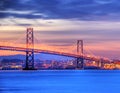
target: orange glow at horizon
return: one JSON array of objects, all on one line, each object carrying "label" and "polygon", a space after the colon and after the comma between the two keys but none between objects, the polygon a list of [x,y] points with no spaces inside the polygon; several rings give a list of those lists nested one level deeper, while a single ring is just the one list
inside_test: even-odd
[{"label": "orange glow at horizon", "polygon": [[[38,44],[34,46],[34,49],[38,49],[47,50],[59,52],[69,53],[73,53],[74,49],[74,47],[72,46],[66,46],[68,47],[62,46],[50,46],[46,44]],[[22,53],[23,52],[12,51],[4,50],[0,50],[1,51],[3,52],[0,52],[0,55],[9,55],[20,54],[24,54],[24,52]],[[0,43],[1,46],[13,46],[14,47],[14,44],[5,43],[1,44],[3,43]],[[24,44],[17,44],[19,45],[15,46],[16,47],[26,48],[26,45]],[[74,54],[76,54],[75,52]],[[7,53],[7,51],[8,51],[8,52]]]},{"label": "orange glow at horizon", "polygon": [[[34,48],[37,49],[48,50],[52,51],[61,52],[74,54],[78,53],[76,51],[76,45],[72,46],[51,46],[47,44],[35,44]],[[86,54],[87,52],[87,55],[91,56],[95,56],[93,53],[93,51],[99,51],[97,52],[107,50],[111,49],[107,47],[107,46],[102,48],[101,46],[99,47],[98,48],[99,45],[94,46],[90,45],[92,46],[88,45],[86,46],[84,46],[84,53]],[[25,55],[25,52],[11,51],[4,50],[0,50],[1,51],[0,54],[2,56],[14,55],[21,54]],[[10,43],[6,42],[8,43],[3,42],[5,43],[1,42],[0,41],[0,45],[7,46],[13,46],[13,48],[15,44]],[[21,47],[26,48],[26,44],[16,44],[18,45],[14,47]],[[88,49],[92,49],[92,51],[90,50]]]}]

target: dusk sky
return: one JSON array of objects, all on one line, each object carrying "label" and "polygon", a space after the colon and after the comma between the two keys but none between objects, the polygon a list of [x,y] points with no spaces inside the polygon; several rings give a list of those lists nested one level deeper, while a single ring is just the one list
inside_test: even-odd
[{"label": "dusk sky", "polygon": [[84,47],[85,53],[100,56],[111,58],[115,58],[119,59],[120,58],[119,53],[120,55],[120,0],[0,0],[0,44],[7,44],[4,42],[9,42],[10,45],[20,46],[21,45],[25,44],[25,32],[27,27],[33,27],[35,32],[35,39],[36,47],[42,49],[70,52],[71,53],[75,53],[76,49],[76,40],[81,38],[84,42]]}]

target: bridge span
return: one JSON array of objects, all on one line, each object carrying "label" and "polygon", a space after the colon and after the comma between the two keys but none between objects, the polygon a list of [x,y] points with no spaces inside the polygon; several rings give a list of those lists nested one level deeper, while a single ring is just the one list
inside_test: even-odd
[{"label": "bridge span", "polygon": [[[34,53],[41,53],[48,54],[57,55],[69,57],[78,58],[83,58],[85,60],[97,61],[104,60],[105,62],[109,62],[109,60],[102,58],[95,57],[87,55],[83,55],[68,53],[60,52],[48,50],[36,49],[35,48],[30,50],[34,50]],[[6,46],[0,46],[0,50],[7,50],[14,51],[27,52],[28,51],[27,48],[20,47]]]}]

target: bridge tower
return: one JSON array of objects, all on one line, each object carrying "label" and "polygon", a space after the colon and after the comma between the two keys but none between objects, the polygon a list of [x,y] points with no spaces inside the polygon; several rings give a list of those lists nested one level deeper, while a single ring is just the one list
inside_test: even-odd
[{"label": "bridge tower", "polygon": [[34,70],[35,69],[34,66],[34,37],[33,28],[27,28],[26,35],[26,50],[27,48],[26,53],[26,62],[24,70]]},{"label": "bridge tower", "polygon": [[[77,40],[77,53],[78,55],[83,55],[83,45],[83,40]],[[83,56],[81,57],[83,58],[79,57],[81,58],[77,58],[77,68],[79,68],[83,69],[84,67],[84,60]]]}]

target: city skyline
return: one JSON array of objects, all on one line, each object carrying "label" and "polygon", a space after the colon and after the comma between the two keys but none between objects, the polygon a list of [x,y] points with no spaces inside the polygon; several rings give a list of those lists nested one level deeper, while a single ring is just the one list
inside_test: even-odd
[{"label": "city skyline", "polygon": [[120,47],[120,43],[119,45],[120,39],[119,35],[120,33],[120,24],[120,20],[119,16],[120,14],[119,9],[120,5],[119,4],[120,0],[49,0],[23,0],[25,1],[17,0],[13,1],[9,0],[1,0],[0,3],[0,36],[1,44],[6,44],[5,41],[7,42],[11,42],[15,43],[19,46],[25,46],[25,35],[26,27],[33,27],[35,32],[36,46],[37,48],[46,49],[50,49],[58,51],[63,51],[75,53],[76,51],[76,40],[81,39],[84,41],[84,49],[87,51],[91,51],[87,53],[110,58],[115,59],[119,59]]}]

